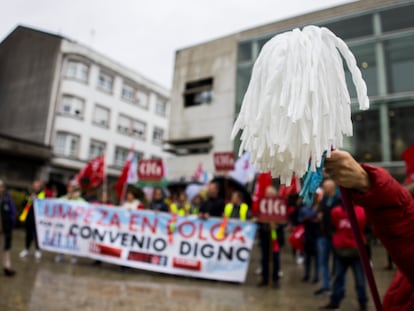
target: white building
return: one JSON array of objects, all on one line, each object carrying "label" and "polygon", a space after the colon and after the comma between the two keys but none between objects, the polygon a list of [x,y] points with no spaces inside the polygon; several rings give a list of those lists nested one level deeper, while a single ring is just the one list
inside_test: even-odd
[{"label": "white building", "polygon": [[[167,154],[162,149],[162,140],[168,133],[169,91],[156,83],[87,47],[63,37],[19,26],[0,45],[0,57],[9,60],[4,64],[19,62],[21,73],[0,90],[0,99],[5,99],[0,105],[3,111],[7,110],[10,118],[6,124],[0,125],[0,132],[19,138],[30,139],[42,144],[52,146],[53,154],[50,164],[43,171],[44,177],[66,181],[84,166],[89,159],[105,153],[109,176],[117,177],[131,148],[142,158],[165,158]],[[35,86],[30,81],[38,82],[45,77],[42,87],[45,90],[42,95],[24,98],[29,88]],[[34,110],[32,117],[28,116],[22,118],[23,125],[19,121],[17,108],[21,105],[27,105],[26,111]],[[7,74],[8,68],[0,69],[0,78]],[[31,54],[24,52],[25,45],[30,45]],[[15,88],[16,83],[22,85],[20,90]],[[44,53],[49,53],[48,57],[42,58]],[[27,71],[30,66],[35,70]],[[29,122],[30,126],[23,123]]]}]

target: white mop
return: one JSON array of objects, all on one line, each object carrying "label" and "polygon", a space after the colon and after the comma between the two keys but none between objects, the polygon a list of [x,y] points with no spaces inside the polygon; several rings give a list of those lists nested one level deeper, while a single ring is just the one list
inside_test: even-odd
[{"label": "white mop", "polygon": [[326,151],[329,158],[331,148],[339,148],[343,146],[343,135],[352,136],[350,97],[346,83],[341,54],[351,73],[357,92],[360,109],[365,110],[369,108],[366,85],[357,66],[355,58],[345,43],[325,27],[307,26],[302,31],[297,29],[277,35],[265,44],[254,65],[250,82],[244,98],[240,113],[233,127],[232,138],[236,136],[239,130],[243,130],[241,137],[240,155],[245,151],[250,151],[253,165],[262,171],[270,171],[273,177],[280,177],[281,183],[289,185],[293,174],[301,178],[308,169],[308,162],[310,158],[312,170],[320,166],[322,155]]}]

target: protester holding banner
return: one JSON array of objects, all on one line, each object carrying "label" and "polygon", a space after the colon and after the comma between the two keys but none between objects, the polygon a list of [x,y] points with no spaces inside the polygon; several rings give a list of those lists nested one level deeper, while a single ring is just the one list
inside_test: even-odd
[{"label": "protester holding banner", "polygon": [[235,191],[234,193],[233,191],[231,198],[231,202],[227,203],[225,206],[224,212],[224,216],[227,218],[232,218],[237,219],[243,221],[247,221],[245,220],[250,219],[249,207],[243,200],[243,195],[241,192]]},{"label": "protester holding banner", "polygon": [[222,217],[222,216],[224,212],[224,208],[225,204],[223,199],[219,197],[218,187],[218,183],[212,182],[208,184],[207,189],[207,198],[202,204],[200,208],[199,215],[200,218],[207,219],[210,217],[208,216],[217,217]]},{"label": "protester holding banner", "polygon": [[183,191],[181,191],[178,195],[177,199],[176,201],[171,203],[170,206],[170,212],[173,214],[180,216],[185,216],[189,214],[190,210],[190,204],[188,203],[186,193]]},{"label": "protester holding banner", "polygon": [[16,273],[11,267],[10,251],[12,244],[12,231],[15,224],[16,218],[16,208],[10,196],[6,191],[5,186],[2,180],[0,180],[0,248],[3,252],[3,271],[5,276],[11,277],[15,275]]},{"label": "protester holding banner", "polygon": [[169,213],[169,207],[165,200],[163,192],[161,188],[154,188],[153,191],[153,198],[150,204],[150,209],[154,211]]},{"label": "protester holding banner", "polygon": [[392,257],[398,269],[383,301],[383,310],[414,311],[414,269],[412,264],[414,256],[414,229],[414,200],[408,191],[389,175],[384,169],[356,162],[349,153],[341,151],[334,151],[325,163],[325,171],[341,186],[348,189],[354,203],[363,206],[368,220],[372,225],[373,231],[381,241]]},{"label": "protester holding banner", "polygon": [[[61,199],[66,200],[82,202],[86,201],[82,198],[81,193],[80,185],[76,179],[74,179],[69,182],[67,186],[67,192],[63,197],[62,195]],[[64,255],[62,254],[57,254],[54,259],[56,263],[60,262],[64,259]],[[77,262],[77,257],[73,256],[72,256],[70,260],[72,264],[76,264]]]},{"label": "protester holding banner", "polygon": [[135,210],[142,209],[144,208],[143,204],[138,200],[137,192],[132,189],[128,189],[126,193],[126,199],[125,201],[122,205],[122,207],[128,210]]},{"label": "protester holding banner", "polygon": [[25,249],[20,252],[20,257],[23,258],[28,256],[30,247],[34,239],[35,245],[35,258],[40,259],[42,255],[39,246],[37,235],[35,217],[34,210],[33,206],[36,199],[44,199],[46,196],[44,190],[44,183],[38,180],[33,182],[32,187],[32,191],[31,196],[27,198],[24,210],[23,211],[19,218],[21,222],[25,222],[25,231],[26,235],[25,240]]}]

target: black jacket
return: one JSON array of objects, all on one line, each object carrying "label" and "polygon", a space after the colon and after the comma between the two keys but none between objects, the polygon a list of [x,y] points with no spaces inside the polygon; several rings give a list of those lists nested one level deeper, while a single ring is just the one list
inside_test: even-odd
[{"label": "black jacket", "polygon": [[6,191],[0,198],[0,204],[1,222],[2,220],[1,228],[2,226],[4,232],[7,234],[11,233],[12,230],[15,224],[16,218],[16,209],[15,205],[10,196]]}]

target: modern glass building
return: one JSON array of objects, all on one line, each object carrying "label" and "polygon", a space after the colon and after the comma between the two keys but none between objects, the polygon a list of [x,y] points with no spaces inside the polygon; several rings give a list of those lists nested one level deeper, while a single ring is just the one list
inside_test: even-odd
[{"label": "modern glass building", "polygon": [[168,138],[164,149],[174,154],[167,165],[172,176],[179,178],[190,178],[200,164],[209,172],[214,172],[213,157],[214,152],[238,150],[239,140],[231,141],[230,136],[232,126],[240,110],[244,94],[248,86],[253,65],[265,43],[274,36],[280,33],[309,25],[325,26],[344,39],[354,53],[367,85],[371,104],[371,110],[362,112],[357,109],[355,90],[349,80],[353,109],[354,136],[346,140],[346,148],[361,162],[369,162],[386,167],[395,177],[403,179],[405,167],[400,154],[414,142],[414,130],[409,127],[414,125],[414,0],[362,0],[350,2],[346,4],[289,18],[238,32],[206,42],[178,50],[176,53],[173,86],[171,94],[171,109]]},{"label": "modern glass building", "polygon": [[[401,153],[409,146],[414,143],[414,1],[357,1],[361,4],[351,4],[332,9],[325,10],[325,14],[319,14],[317,18],[313,18],[313,24],[329,28],[338,36],[345,40],[355,55],[358,65],[367,84],[371,105],[370,110],[363,112],[358,111],[356,103],[353,107],[354,136],[348,140],[346,148],[359,160],[363,162],[374,162],[389,169],[397,177],[401,177],[404,173],[404,165],[401,161]],[[289,27],[279,28],[277,23],[273,24],[275,31],[271,31],[271,27],[264,27],[266,31],[262,34],[257,30],[255,36],[238,41],[237,48],[237,56],[235,110],[238,114],[249,81],[253,65],[263,46],[270,38],[279,33],[309,24],[309,20],[302,22],[301,17],[290,19]],[[349,90],[354,104],[356,93],[352,86]],[[353,85],[348,74],[348,85]],[[296,19],[298,24],[292,26]]]}]

